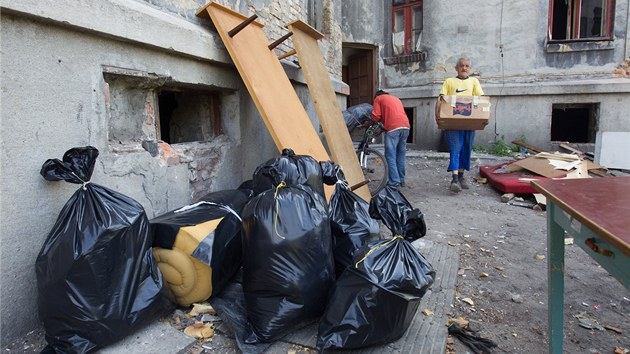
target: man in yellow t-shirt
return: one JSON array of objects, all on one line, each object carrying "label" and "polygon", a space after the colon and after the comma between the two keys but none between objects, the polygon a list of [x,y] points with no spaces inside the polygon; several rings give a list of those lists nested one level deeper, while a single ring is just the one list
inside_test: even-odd
[{"label": "man in yellow t-shirt", "polygon": [[[457,193],[464,189],[470,188],[464,177],[464,170],[470,171],[470,161],[475,135],[475,130],[444,130],[444,136],[449,148],[449,164],[447,171],[452,172],[452,180],[450,186],[451,191]],[[454,78],[446,78],[439,95],[483,96],[484,93],[477,79],[469,76],[469,72],[471,68],[471,63],[469,59],[465,58],[459,58],[455,67],[458,76]],[[439,96],[436,106],[436,122],[438,117],[440,98]]]}]

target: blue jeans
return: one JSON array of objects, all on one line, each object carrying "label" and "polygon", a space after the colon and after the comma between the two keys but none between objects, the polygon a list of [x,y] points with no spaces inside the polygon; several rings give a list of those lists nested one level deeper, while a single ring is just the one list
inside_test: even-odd
[{"label": "blue jeans", "polygon": [[388,185],[391,186],[405,182],[406,147],[406,144],[410,131],[409,129],[399,129],[385,133],[385,155],[388,165],[389,178]]},{"label": "blue jeans", "polygon": [[475,135],[475,131],[447,130],[444,133],[445,139],[449,147],[450,157],[449,165],[446,171],[453,171],[463,169],[470,171],[470,161]]}]

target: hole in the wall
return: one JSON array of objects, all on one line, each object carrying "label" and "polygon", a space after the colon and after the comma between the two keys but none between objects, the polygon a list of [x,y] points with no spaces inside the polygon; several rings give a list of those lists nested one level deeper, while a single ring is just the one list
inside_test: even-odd
[{"label": "hole in the wall", "polygon": [[554,104],[552,108],[551,141],[563,141],[575,143],[594,143],[597,130],[597,119],[599,112],[599,103],[587,103],[585,104]]},{"label": "hole in the wall", "polygon": [[208,91],[178,89],[174,90],[168,89],[162,89],[158,94],[159,118],[159,131],[160,139],[168,143],[173,144],[209,140],[221,132],[221,121],[218,116],[220,110],[216,108],[220,103],[220,96],[214,92]]},{"label": "hole in the wall", "polygon": [[222,133],[220,104],[222,95],[214,91],[201,87],[175,84],[168,78],[143,73],[129,72],[119,69],[115,73],[109,72],[104,73],[106,84],[108,104],[109,142],[123,144],[131,144],[146,141],[161,140],[170,144],[208,141]]}]

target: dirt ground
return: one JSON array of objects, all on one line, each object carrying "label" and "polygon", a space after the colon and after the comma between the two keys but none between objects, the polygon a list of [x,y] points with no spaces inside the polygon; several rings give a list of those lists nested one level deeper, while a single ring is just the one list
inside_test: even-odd
[{"label": "dirt ground", "polygon": [[[413,205],[423,211],[428,229],[426,239],[460,248],[460,259],[456,297],[451,313],[452,317],[462,317],[470,322],[470,327],[478,332],[480,336],[494,341],[498,345],[494,353],[548,353],[549,334],[547,320],[546,212],[506,204],[499,201],[502,193],[487,185],[472,183],[471,188],[455,195],[448,190],[450,178],[446,172],[447,160],[430,158],[430,154],[421,154],[408,160],[407,187],[403,191]],[[630,293],[576,245],[567,245],[565,257],[565,332],[564,349],[566,353],[614,353],[616,348],[630,349]],[[606,330],[588,329],[579,325],[579,317],[596,324],[618,328],[622,333]],[[472,176],[478,176],[478,165],[493,165],[501,163],[490,156],[481,157],[473,163]],[[454,353],[473,352],[455,339],[451,348]],[[463,300],[470,299],[474,306]]]},{"label": "dirt ground", "polygon": [[[500,201],[501,193],[486,184],[471,183],[471,189],[455,194],[448,190],[450,178],[446,171],[447,161],[444,154],[432,152],[412,152],[408,159],[407,186],[403,188],[403,193],[413,205],[423,211],[428,230],[425,240],[459,248],[460,258],[456,298],[449,314],[452,318],[463,317],[480,336],[496,342],[494,353],[548,353],[547,299],[546,212],[506,204]],[[565,334],[564,347],[566,353],[615,353],[615,349],[630,349],[630,293],[576,245],[567,245],[565,259]],[[36,353],[43,343],[40,330],[2,350],[6,353]],[[478,176],[478,165],[494,165],[504,161],[490,155],[475,155],[471,177]],[[446,353],[473,353],[470,349],[454,338]],[[617,328],[621,333],[610,330],[588,329],[580,325],[579,317],[586,322]],[[194,353],[223,353],[229,346],[234,353],[234,345],[227,344],[220,350],[205,350],[199,345]],[[215,348],[222,346],[215,340]]]}]

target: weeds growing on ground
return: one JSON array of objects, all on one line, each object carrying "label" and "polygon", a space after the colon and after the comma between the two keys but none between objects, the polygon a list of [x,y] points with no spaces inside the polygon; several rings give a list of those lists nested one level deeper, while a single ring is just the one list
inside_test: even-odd
[{"label": "weeds growing on ground", "polygon": [[505,136],[502,135],[500,139],[493,144],[487,146],[477,145],[473,146],[473,151],[480,153],[487,153],[492,154],[498,156],[514,156],[514,153],[518,152],[519,150],[518,146],[511,144],[505,143]]}]

